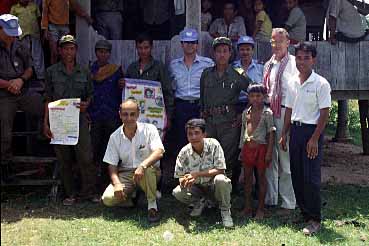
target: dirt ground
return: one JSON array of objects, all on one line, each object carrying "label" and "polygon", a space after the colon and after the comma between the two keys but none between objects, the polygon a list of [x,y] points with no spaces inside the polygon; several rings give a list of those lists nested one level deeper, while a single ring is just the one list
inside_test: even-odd
[{"label": "dirt ground", "polygon": [[337,184],[351,184],[365,186],[369,186],[369,156],[364,156],[363,154],[362,147],[354,145],[347,143],[339,143],[333,142],[329,139],[326,139],[324,147],[324,152],[322,168],[322,182],[326,183]]}]

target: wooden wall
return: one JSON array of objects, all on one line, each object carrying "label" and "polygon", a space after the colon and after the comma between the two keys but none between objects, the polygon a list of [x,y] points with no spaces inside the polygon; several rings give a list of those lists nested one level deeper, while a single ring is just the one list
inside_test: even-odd
[{"label": "wooden wall", "polygon": [[[341,99],[357,98],[364,99],[369,99],[369,41],[364,41],[356,44],[344,43],[341,42],[334,46],[324,41],[315,41],[318,53],[317,62],[315,70],[329,81],[334,92]],[[134,40],[112,40],[113,48],[111,60],[112,63],[121,64],[125,70],[131,62],[137,60],[137,57]],[[173,59],[181,57],[183,52],[177,35],[171,41],[154,41],[153,56],[167,64]],[[258,43],[255,48],[255,58],[262,62],[267,61],[271,55],[271,48],[269,43]],[[213,57],[211,45],[212,39],[208,33],[202,32],[201,37],[202,41],[199,48],[199,53],[204,56]],[[94,48],[95,41],[104,38],[95,33],[91,35],[89,50],[88,54],[80,54],[80,57],[84,57],[81,61],[92,61],[95,59]],[[290,52],[294,54],[294,48],[290,46]]]}]

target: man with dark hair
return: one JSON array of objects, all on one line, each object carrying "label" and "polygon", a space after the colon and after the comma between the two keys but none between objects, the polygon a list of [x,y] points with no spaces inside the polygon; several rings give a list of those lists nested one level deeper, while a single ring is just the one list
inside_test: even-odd
[{"label": "man with dark hair", "polygon": [[192,119],[187,122],[186,127],[186,131],[189,144],[183,147],[177,158],[174,177],[179,179],[179,185],[173,191],[173,195],[181,202],[187,204],[195,204],[189,216],[195,217],[200,216],[207,203],[207,199],[214,197],[220,208],[223,225],[226,227],[233,227],[233,222],[230,211],[231,205],[231,192],[232,188],[230,179],[225,176],[225,171],[226,167],[223,149],[217,140],[212,138],[206,138],[205,129],[205,121],[202,119]]},{"label": "man with dark hair", "polygon": [[93,96],[93,84],[88,70],[83,68],[75,62],[77,51],[77,46],[75,38],[71,35],[65,35],[58,41],[61,61],[53,65],[47,69],[45,84],[46,85],[45,92],[46,98],[44,124],[44,133],[46,137],[53,138],[53,134],[50,130],[49,123],[48,103],[54,101],[61,99],[74,98],[80,98],[81,102],[77,107],[80,108],[79,131],[79,137],[77,145],[73,146],[65,145],[54,145],[55,154],[61,167],[61,175],[66,197],[63,201],[63,205],[70,206],[76,202],[77,196],[77,191],[74,185],[74,176],[77,165],[81,173],[81,190],[78,195],[83,199],[87,199],[93,202],[100,202],[96,195],[96,167],[93,162],[91,141],[88,124],[87,111]]},{"label": "man with dark hair", "polygon": [[286,111],[285,115],[282,135],[279,141],[283,150],[287,150],[287,142],[288,134],[290,134],[290,141],[289,145],[292,180],[297,204],[300,209],[304,222],[307,222],[307,226],[303,230],[304,235],[310,235],[317,232],[320,228],[321,224],[321,199],[320,192],[322,151],[323,143],[323,132],[329,116],[329,109],[331,105],[330,85],[327,80],[313,71],[313,67],[316,61],[316,48],[311,44],[307,42],[303,42],[298,44],[295,48],[296,64],[299,73],[289,81],[289,86],[286,97]]},{"label": "man with dark hair", "polygon": [[94,93],[92,102],[88,109],[91,122],[91,137],[95,163],[98,167],[100,179],[100,186],[106,187],[108,177],[106,165],[103,164],[103,158],[110,134],[114,132],[120,125],[119,114],[119,106],[122,100],[122,88],[123,72],[121,66],[109,63],[109,59],[111,54],[112,46],[110,42],[106,40],[99,40],[95,45],[95,52],[97,59],[92,65],[90,69],[94,88]]},{"label": "man with dark hair", "polygon": [[43,107],[41,95],[37,94],[30,94],[27,89],[28,87],[28,81],[32,76],[32,59],[27,49],[22,46],[16,38],[23,33],[19,25],[17,17],[9,14],[5,14],[0,16],[0,122],[1,126],[0,130],[1,140],[1,158],[1,164],[7,165],[12,158],[12,131],[14,118],[17,110],[23,110],[37,116],[41,116]]},{"label": "man with dark hair", "polygon": [[120,104],[120,118],[124,124],[111,134],[104,158],[104,162],[109,164],[109,170],[111,183],[106,189],[101,199],[105,205],[110,207],[123,205],[131,205],[134,192],[138,186],[145,192],[148,204],[148,222],[157,222],[160,218],[156,201],[157,184],[160,173],[158,170],[158,162],[162,157],[164,152],[164,148],[157,129],[154,125],[146,123],[137,122],[139,115],[139,106],[136,101],[129,99]]},{"label": "man with dark hair", "polygon": [[176,151],[177,153],[187,142],[185,127],[186,122],[193,118],[199,118],[200,116],[199,100],[200,96],[200,78],[203,70],[214,65],[214,62],[209,58],[197,55],[199,35],[195,29],[190,28],[186,28],[181,31],[179,35],[183,52],[183,57],[170,61],[170,75],[171,75],[175,98],[175,118],[174,122],[177,146]]},{"label": "man with dark hair", "polygon": [[209,137],[212,137],[218,140],[225,152],[225,156],[227,167],[227,176],[232,178],[232,184],[235,192],[237,186],[239,173],[238,148],[238,141],[240,138],[240,132],[241,118],[236,109],[236,105],[238,102],[241,90],[247,91],[248,86],[252,81],[247,75],[243,76],[238,73],[229,63],[232,52],[232,43],[230,39],[225,37],[218,37],[213,42],[213,47],[215,55],[216,66],[205,69],[201,76],[200,83],[200,103],[202,115],[205,118],[207,125],[206,131]]},{"label": "man with dark hair", "polygon": [[174,103],[173,92],[171,83],[168,72],[166,68],[163,63],[153,58],[152,55],[153,40],[150,35],[143,33],[138,35],[136,39],[136,47],[139,58],[138,61],[131,63],[128,68],[126,72],[126,78],[142,79],[145,80],[157,81],[161,83],[163,93],[166,112],[168,121],[167,128],[170,128],[173,116],[174,107]]},{"label": "man with dark hair", "polygon": [[219,18],[214,21],[210,26],[209,31],[210,35],[214,38],[221,37],[227,37],[231,39],[233,43],[237,42],[240,36],[246,35],[246,29],[243,18],[241,16],[237,16],[237,7],[234,1],[226,1],[223,6],[223,18]]}]

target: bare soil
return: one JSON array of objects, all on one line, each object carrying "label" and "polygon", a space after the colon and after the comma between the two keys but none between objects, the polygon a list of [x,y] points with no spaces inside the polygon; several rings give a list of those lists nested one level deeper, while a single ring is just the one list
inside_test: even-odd
[{"label": "bare soil", "polygon": [[369,186],[369,156],[364,156],[363,151],[361,146],[357,146],[349,143],[339,143],[333,142],[329,139],[326,139],[323,152],[324,151],[322,167],[322,183],[339,184],[348,184],[364,186]]}]

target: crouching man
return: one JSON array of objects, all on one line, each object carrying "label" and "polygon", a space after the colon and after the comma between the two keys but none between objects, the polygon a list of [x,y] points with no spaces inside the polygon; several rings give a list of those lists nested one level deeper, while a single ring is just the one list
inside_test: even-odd
[{"label": "crouching man", "polygon": [[223,149],[217,140],[212,138],[206,138],[205,129],[205,121],[202,119],[192,119],[187,122],[186,127],[186,132],[189,143],[183,147],[178,156],[176,162],[174,178],[179,178],[179,185],[173,191],[173,195],[181,202],[187,204],[194,204],[194,208],[189,215],[193,217],[200,216],[208,200],[215,200],[218,204],[221,211],[222,222],[225,227],[233,227],[233,222],[230,211],[231,205],[230,201],[232,188],[231,180],[225,176],[226,164]]},{"label": "crouching man", "polygon": [[110,176],[111,183],[106,189],[102,197],[103,203],[107,206],[129,206],[132,202],[132,195],[138,186],[145,192],[148,204],[148,222],[157,222],[160,218],[158,211],[156,200],[157,183],[159,176],[158,162],[162,157],[164,152],[164,148],[157,129],[154,125],[150,124],[137,122],[139,114],[139,106],[135,101],[128,99],[120,105],[120,117],[123,123],[110,137],[103,162],[109,164],[108,168]]}]

